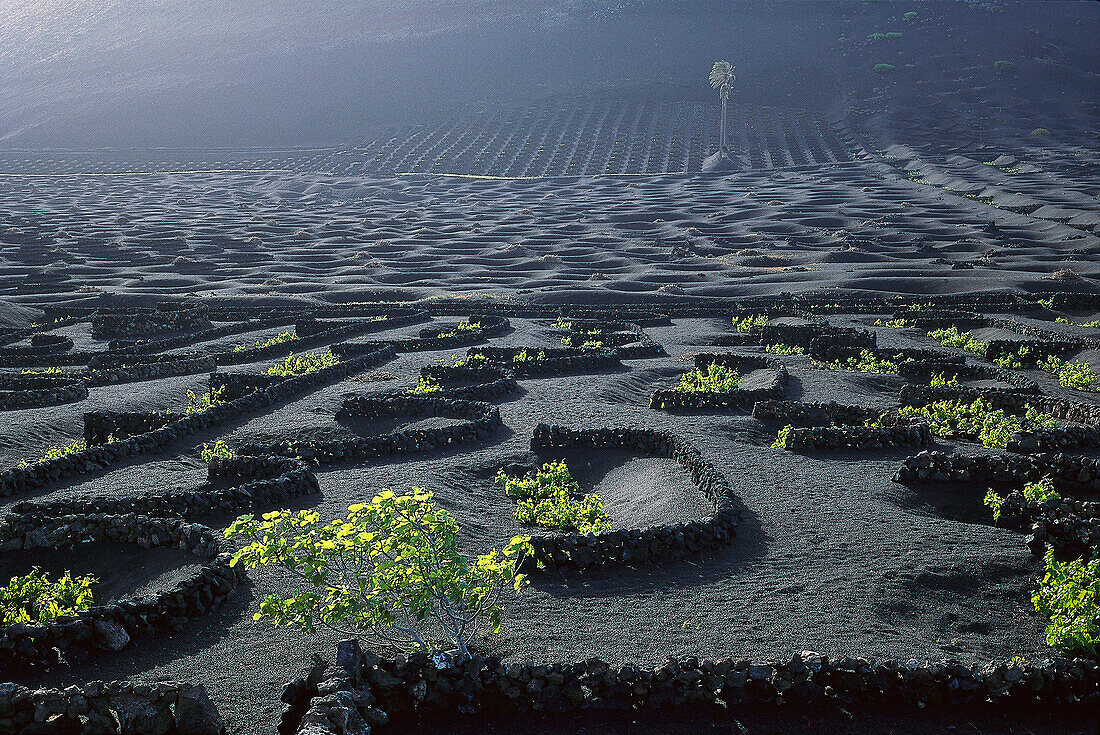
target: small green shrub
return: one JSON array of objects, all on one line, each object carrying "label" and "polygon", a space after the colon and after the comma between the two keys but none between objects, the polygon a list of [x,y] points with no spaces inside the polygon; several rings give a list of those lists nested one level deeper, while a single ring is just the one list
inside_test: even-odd
[{"label": "small green shrub", "polygon": [[682,375],[678,384],[673,390],[677,392],[729,392],[736,389],[740,385],[741,377],[737,371],[731,368],[711,363],[705,372],[697,368]]},{"label": "small green shrub", "polygon": [[1100,558],[1063,561],[1056,559],[1052,550],[1048,550],[1045,557],[1045,572],[1039,588],[1031,600],[1036,611],[1050,618],[1046,631],[1046,642],[1064,655],[1096,657],[1098,651],[1097,644],[1100,639]]},{"label": "small green shrub", "polygon": [[221,439],[217,439],[213,445],[206,443],[203,444],[200,454],[202,461],[209,463],[214,459],[229,459],[235,457],[235,452]]},{"label": "small green shrub", "polygon": [[886,374],[897,374],[899,364],[895,361],[877,357],[871,350],[861,350],[859,357],[850,357],[843,360],[836,360],[827,363],[818,361],[812,361],[812,365],[816,368],[826,370],[840,370],[856,372]]},{"label": "small green shrub", "polygon": [[367,634],[373,644],[425,651],[456,648],[462,660],[469,658],[469,643],[482,627],[498,633],[502,623],[501,593],[509,586],[518,592],[527,581],[517,570],[524,555],[530,552],[530,536],[515,536],[500,550],[492,550],[471,562],[457,550],[458,524],[449,512],[435,506],[432,494],[415,487],[410,495],[397,495],[387,490],[375,496],[369,503],[350,505],[347,517],[321,524],[318,512],[282,510],[263,514],[261,521],[250,515],[239,516],[225,533],[227,538],[241,536],[246,545],[232,556],[231,565],[243,563],[246,569],[274,565],[286,568],[304,583],[285,599],[271,594],[262,601],[254,619],[269,619],[275,626],[295,627],[311,634],[320,624],[350,635]]},{"label": "small green shrub", "polygon": [[437,336],[441,338],[444,337],[456,337],[460,332],[477,330],[481,328],[481,324],[477,322],[472,322],[468,320],[464,320],[459,322],[450,329],[445,331],[440,332]]},{"label": "small green shrub", "polygon": [[1045,299],[1038,299],[1037,304],[1041,307],[1047,310],[1054,310],[1054,297],[1052,296]]},{"label": "small green shrub", "polygon": [[947,328],[935,330],[928,332],[928,336],[946,347],[953,347],[984,356],[988,347],[987,343],[975,339],[970,332],[961,332],[953,325]]},{"label": "small green shrub", "polygon": [[564,318],[559,316],[555,322],[551,324],[551,327],[558,329],[571,330],[572,328],[572,323]]},{"label": "small green shrub", "polygon": [[597,349],[603,347],[603,342],[599,340],[591,338],[591,335],[585,334],[576,334],[574,335],[567,335],[560,338],[560,342],[564,345],[572,347],[578,347],[584,349]]},{"label": "small green shrub", "polygon": [[20,374],[25,375],[63,375],[64,371],[59,367],[48,367],[41,369],[33,369],[25,368],[20,371]]},{"label": "small green shrub", "polygon": [[513,478],[499,470],[493,481],[502,487],[507,496],[514,499],[539,499],[549,497],[560,490],[579,495],[580,489],[563,461],[545,463],[534,473],[522,478]]},{"label": "small green shrub", "polygon": [[443,386],[430,377],[421,377],[416,386],[405,390],[403,394],[410,395],[416,395],[437,394],[443,392]]},{"label": "small green shrub", "polygon": [[[482,366],[487,365],[490,361],[485,355],[479,354],[474,354],[464,357],[457,355],[451,355],[451,360],[450,365],[454,367],[462,367],[466,366],[471,367]],[[440,358],[438,362],[440,364],[446,365],[447,363],[444,358]]]},{"label": "small green shrub", "polygon": [[250,349],[261,349],[295,341],[299,339],[296,333],[285,331],[269,339],[256,341],[253,347],[245,345],[237,345],[232,349],[236,353],[244,352]]},{"label": "small green shrub", "polygon": [[1022,492],[1025,498],[1034,502],[1041,503],[1051,500],[1057,500],[1062,497],[1055,491],[1052,480],[1048,477],[1044,477],[1039,482],[1029,482],[1025,484]]},{"label": "small green shrub", "polygon": [[904,12],[903,17],[906,21],[911,22],[915,21],[918,17],[917,12],[913,11],[909,11],[905,13]]},{"label": "small green shrub", "polygon": [[1014,70],[1015,66],[1012,62],[1004,60],[998,60],[993,63],[993,69],[999,73],[1006,73]]},{"label": "small green shrub", "polygon": [[268,369],[266,374],[282,377],[288,377],[298,375],[305,375],[324,368],[331,367],[339,363],[339,359],[331,353],[306,353],[299,355],[291,353],[283,362]]},{"label": "small green shrub", "polygon": [[932,374],[930,381],[930,387],[937,387],[956,386],[960,385],[957,375],[952,375],[950,379],[946,378],[945,373]]},{"label": "small green shrub", "polygon": [[764,346],[765,352],[772,354],[791,356],[794,355],[804,355],[805,351],[802,347],[779,343]]},{"label": "small green shrub", "polygon": [[[1061,497],[1054,489],[1052,480],[1048,477],[1044,477],[1038,482],[1026,482],[1021,493],[1027,499],[1034,502],[1041,503],[1051,500],[1057,500]],[[990,489],[983,500],[984,504],[992,509],[994,521],[999,520],[1005,498]]]},{"label": "small green shrub", "polygon": [[1005,498],[997,493],[993,490],[989,489],[983,499],[983,504],[991,509],[994,521],[999,520],[1001,513],[1001,509],[1005,500]]},{"label": "small green shrub", "polygon": [[513,363],[524,363],[547,359],[547,355],[545,351],[536,352],[538,353],[524,349],[517,353],[513,357]]},{"label": "small green shrub", "polygon": [[894,71],[896,68],[894,65],[886,63],[878,63],[873,66],[873,71],[878,74],[886,74]]},{"label": "small green shrub", "polygon": [[768,324],[769,320],[768,315],[751,315],[743,317],[733,317],[732,322],[735,331],[739,333],[747,333],[760,328]]},{"label": "small green shrub", "polygon": [[187,390],[187,396],[188,404],[185,410],[185,414],[201,413],[223,402],[223,397],[225,390],[225,385],[215,389],[211,389],[201,394],[197,394],[191,390]]},{"label": "small green shrub", "polygon": [[75,578],[67,571],[56,581],[51,580],[35,566],[27,575],[13,577],[6,586],[0,587],[0,628],[17,624],[32,625],[43,624],[62,616],[73,615],[89,608],[94,600],[91,587],[98,579],[90,576]]},{"label": "small green shrub", "polygon": [[1016,353],[1006,353],[994,359],[994,363],[1001,368],[1022,369],[1033,363],[1034,359],[1030,355],[1031,351],[1028,346],[1021,346]]},{"label": "small green shrub", "polygon": [[897,318],[888,320],[878,319],[874,322],[874,326],[879,326],[895,328],[905,328],[913,326],[913,322],[904,318]]},{"label": "small green shrub", "polygon": [[1025,412],[1025,423],[1032,427],[1047,428],[1053,428],[1057,425],[1057,421],[1053,416],[1043,413],[1031,405],[1027,405]]},{"label": "small green shrub", "polygon": [[581,496],[579,484],[574,479],[563,461],[546,463],[534,473],[522,478],[511,478],[501,470],[497,474],[494,481],[504,489],[506,495],[518,501],[514,516],[518,522],[558,530],[591,533],[609,529],[608,517],[602,506],[602,501],[596,493]]},{"label": "small green shrub", "polygon": [[584,534],[595,533],[611,529],[599,495],[589,494],[577,499],[565,491],[560,491],[540,500],[520,500],[517,504],[515,515],[516,520],[522,523],[562,531],[573,531]]},{"label": "small green shrub", "polygon": [[791,425],[786,425],[777,433],[777,437],[770,447],[774,448],[786,448],[788,437],[794,427]]},{"label": "small green shrub", "polygon": [[1100,329],[1100,319],[1087,322],[1082,322],[1080,323],[1074,322],[1064,317],[1057,317],[1055,321],[1062,324],[1084,327],[1096,328]]},{"label": "small green shrub", "polygon": [[1081,390],[1093,390],[1093,386],[1097,383],[1098,377],[1086,361],[1064,361],[1056,356],[1052,355],[1037,364],[1041,369],[1054,375],[1058,378],[1059,384],[1065,387]]},{"label": "small green shrub", "polygon": [[956,399],[937,401],[922,407],[905,406],[898,410],[901,415],[923,419],[928,422],[933,433],[947,439],[960,438],[979,441],[987,448],[1004,448],[1013,434],[1027,428],[1031,428],[1037,425],[1050,426],[1054,421],[1053,417],[1034,410],[1028,405],[1029,412],[1022,421],[1019,417],[1006,414],[1003,410],[994,408],[986,399],[979,397],[969,404]]},{"label": "small green shrub", "polygon": [[78,440],[66,445],[53,445],[47,448],[45,452],[33,462],[29,462],[25,460],[19,461],[17,465],[20,468],[25,468],[35,463],[43,462],[59,458],[88,449],[85,440]]}]

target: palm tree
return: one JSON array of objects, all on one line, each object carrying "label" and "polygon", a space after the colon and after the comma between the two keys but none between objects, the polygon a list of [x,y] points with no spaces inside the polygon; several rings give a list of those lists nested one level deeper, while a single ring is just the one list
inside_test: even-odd
[{"label": "palm tree", "polygon": [[712,88],[718,89],[722,107],[722,113],[720,125],[720,145],[719,158],[728,157],[729,151],[727,141],[727,104],[730,94],[732,83],[736,80],[733,71],[734,67],[727,61],[722,60],[714,63],[710,72],[709,79]]}]

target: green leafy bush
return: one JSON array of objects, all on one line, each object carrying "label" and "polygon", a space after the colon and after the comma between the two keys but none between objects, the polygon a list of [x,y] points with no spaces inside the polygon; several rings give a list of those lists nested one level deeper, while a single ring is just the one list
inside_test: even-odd
[{"label": "green leafy bush", "polygon": [[204,443],[200,452],[200,457],[204,462],[209,463],[215,458],[222,459],[228,459],[235,456],[235,452],[221,439],[217,439],[214,444]]},{"label": "green leafy bush", "polygon": [[404,393],[408,395],[416,395],[437,394],[443,392],[443,386],[430,377],[421,377],[415,387],[405,390]]},{"label": "green leafy bush", "polygon": [[27,368],[21,369],[20,374],[25,375],[64,375],[64,371],[59,367],[47,367],[42,369],[31,369]]},{"label": "green leafy bush", "polygon": [[[32,463],[35,463],[42,462],[59,458],[88,449],[85,440],[78,440],[66,445],[53,445],[47,448],[48,449]],[[20,468],[25,468],[33,464],[25,460],[20,460],[17,465]]]},{"label": "green leafy bush", "polygon": [[481,628],[499,632],[502,622],[501,595],[508,586],[518,592],[527,581],[516,567],[530,548],[530,537],[515,536],[500,550],[493,550],[471,562],[457,550],[458,524],[449,512],[435,506],[432,494],[415,487],[410,495],[398,495],[388,490],[376,495],[369,503],[350,505],[347,516],[323,525],[317,512],[283,510],[264,514],[260,520],[249,514],[238,517],[225,533],[226,537],[242,537],[245,546],[235,553],[230,564],[242,564],[247,568],[275,565],[286,568],[304,584],[286,599],[271,594],[262,601],[255,618],[313,633],[321,624],[348,634],[369,636],[375,644],[402,649],[430,650],[441,645],[457,649],[461,659],[469,658],[469,644]]},{"label": "green leafy bush", "polygon": [[0,627],[22,624],[36,625],[46,623],[59,617],[75,614],[90,607],[93,601],[91,586],[98,580],[90,575],[74,579],[67,570],[57,581],[50,581],[47,575],[35,567],[26,575],[11,578],[8,584],[0,588]]},{"label": "green leafy bush", "polygon": [[543,360],[547,359],[547,355],[545,351],[536,352],[538,353],[524,349],[517,353],[513,357],[513,363],[519,363],[532,362],[538,360]]},{"label": "green leafy bush", "polygon": [[[1040,503],[1050,500],[1058,500],[1061,496],[1054,490],[1053,481],[1048,477],[1044,477],[1038,482],[1029,482],[1025,484],[1021,493],[1026,499]],[[999,519],[1005,498],[997,494],[994,490],[989,489],[982,503],[993,510],[993,517],[995,521]]]},{"label": "green leafy bush", "polygon": [[1005,498],[997,493],[993,490],[989,489],[983,499],[983,504],[991,509],[994,521],[999,520],[1001,513],[1001,509],[1005,500]]},{"label": "green leafy bush", "polygon": [[296,333],[286,331],[268,339],[256,341],[252,348],[247,345],[237,345],[232,350],[236,353],[244,352],[251,349],[261,349],[295,341],[299,339]]},{"label": "green leafy bush", "polygon": [[950,379],[947,378],[945,373],[936,373],[931,376],[930,383],[930,387],[937,387],[956,386],[960,385],[957,375],[952,375]]},{"label": "green leafy bush", "polygon": [[805,355],[805,350],[801,347],[778,343],[765,346],[765,352],[772,354],[785,355],[789,356],[794,355]]},{"label": "green leafy bush", "polygon": [[894,65],[886,63],[878,63],[874,65],[873,69],[874,73],[883,74],[889,73],[894,71],[896,67]]},{"label": "green leafy bush", "polygon": [[[464,367],[462,366],[474,367],[487,365],[490,361],[485,355],[479,354],[474,354],[463,357],[458,355],[451,355],[449,364],[454,367]],[[448,364],[444,358],[440,358],[438,363],[444,365]]]},{"label": "green leafy bush", "polygon": [[970,332],[961,332],[953,325],[949,327],[928,332],[928,336],[937,341],[944,346],[957,348],[984,356],[988,347],[987,343],[975,339]]},{"label": "green leafy bush", "polygon": [[564,345],[574,347],[579,347],[583,349],[597,349],[603,347],[603,342],[597,339],[593,339],[591,334],[564,335],[559,341]]},{"label": "green leafy bush", "polygon": [[850,357],[846,359],[829,362],[812,361],[812,365],[816,368],[827,370],[840,370],[857,372],[887,374],[897,374],[899,364],[895,361],[877,357],[874,352],[867,350],[861,350],[859,357]]},{"label": "green leafy bush", "polygon": [[1016,353],[1006,353],[994,359],[994,363],[1001,368],[1022,369],[1033,363],[1033,359],[1030,355],[1032,350],[1027,346],[1021,346]]},{"label": "green leafy bush", "polygon": [[502,487],[507,496],[514,499],[546,498],[561,490],[578,495],[581,489],[570,473],[564,461],[544,463],[540,469],[525,477],[514,478],[499,470],[493,481]]},{"label": "green leafy bush", "polygon": [[223,402],[223,396],[226,388],[222,386],[215,389],[211,389],[201,394],[197,394],[191,390],[187,390],[187,396],[188,404],[185,410],[185,414],[201,413]]},{"label": "green leafy bush", "polygon": [[339,359],[331,353],[305,353],[297,356],[292,353],[283,362],[268,369],[266,374],[275,376],[286,377],[308,374],[321,369],[334,366],[339,363]]},{"label": "green leafy bush", "polygon": [[439,333],[437,337],[453,337],[458,336],[459,333],[465,331],[473,331],[481,328],[481,324],[478,322],[472,322],[468,320],[464,320],[459,322],[450,329]]},{"label": "green leafy bush", "polygon": [[1071,321],[1065,317],[1059,317],[1055,320],[1061,325],[1070,325],[1076,327],[1090,327],[1094,329],[1100,329],[1100,319],[1094,319],[1091,321]]},{"label": "green leafy bush", "polygon": [[777,437],[770,447],[774,448],[786,448],[788,437],[794,427],[791,425],[786,425],[777,433]]},{"label": "green leafy bush", "polygon": [[555,322],[551,324],[551,327],[558,329],[572,330],[572,323],[564,318],[559,316]]},{"label": "green leafy bush", "polygon": [[957,438],[980,441],[986,448],[1005,448],[1012,434],[1037,425],[1052,426],[1055,419],[1028,406],[1029,412],[1022,421],[1018,416],[1007,415],[1002,409],[996,409],[985,398],[979,397],[969,404],[956,399],[937,401],[922,407],[905,406],[898,410],[904,416],[921,418],[928,422],[932,432],[941,437],[950,439]]},{"label": "green leafy bush", "polygon": [[1036,428],[1053,428],[1057,425],[1057,421],[1053,416],[1043,413],[1031,405],[1027,405],[1025,409],[1025,422],[1029,427]]},{"label": "green leafy bush", "polygon": [[1041,369],[1054,375],[1058,378],[1059,384],[1066,387],[1082,390],[1092,390],[1099,378],[1086,361],[1064,361],[1056,356],[1052,355],[1037,364]]},{"label": "green leafy bush", "polygon": [[682,375],[678,384],[673,390],[680,392],[728,392],[736,389],[740,385],[741,377],[737,371],[731,368],[711,363],[705,372],[697,368]]},{"label": "green leafy bush", "polygon": [[518,501],[514,516],[519,522],[557,530],[593,533],[609,529],[608,516],[603,508],[601,498],[594,493],[581,496],[579,484],[574,479],[563,461],[545,463],[540,469],[525,477],[517,478],[510,477],[501,470],[496,475],[495,482],[503,488],[506,495]]},{"label": "green leafy bush", "polygon": [[769,320],[768,315],[751,315],[740,318],[733,316],[732,323],[735,331],[739,333],[747,333],[760,328],[768,324]]},{"label": "green leafy bush", "polygon": [[1096,656],[1098,652],[1097,643],[1100,638],[1100,559],[1060,561],[1055,558],[1053,551],[1048,549],[1045,558],[1045,572],[1039,588],[1031,600],[1036,611],[1050,618],[1046,631],[1046,642],[1067,656]]},{"label": "green leafy bush", "polygon": [[905,328],[913,326],[913,322],[904,318],[899,318],[887,320],[878,319],[874,322],[874,326],[879,326],[895,328]]},{"label": "green leafy bush", "polygon": [[593,533],[611,529],[599,495],[589,494],[577,499],[565,491],[559,491],[544,499],[520,500],[517,504],[515,518],[522,523],[563,531],[573,531],[584,534]]}]

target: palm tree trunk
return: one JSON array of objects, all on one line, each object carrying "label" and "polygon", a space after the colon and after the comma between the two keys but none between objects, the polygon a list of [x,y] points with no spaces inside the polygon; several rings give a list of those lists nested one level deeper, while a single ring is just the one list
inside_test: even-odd
[{"label": "palm tree trunk", "polygon": [[723,95],[722,102],[722,113],[720,125],[720,157],[728,156],[727,135],[727,100]]}]

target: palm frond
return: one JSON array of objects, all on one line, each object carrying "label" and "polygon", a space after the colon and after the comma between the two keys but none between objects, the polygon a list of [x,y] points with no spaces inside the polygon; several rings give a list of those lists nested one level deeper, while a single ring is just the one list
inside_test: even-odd
[{"label": "palm frond", "polygon": [[714,88],[718,88],[727,81],[728,77],[732,70],[732,65],[727,61],[716,61],[712,67],[709,76],[710,85]]}]

